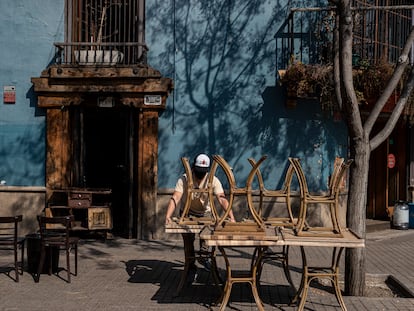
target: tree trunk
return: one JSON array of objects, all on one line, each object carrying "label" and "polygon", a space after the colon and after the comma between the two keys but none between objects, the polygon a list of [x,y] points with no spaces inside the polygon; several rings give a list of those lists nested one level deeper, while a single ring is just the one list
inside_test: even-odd
[{"label": "tree trunk", "polygon": [[[399,100],[384,128],[374,137],[370,138],[371,131],[389,96],[394,90],[409,61],[409,55],[414,39],[414,26],[401,53],[398,66],[395,70],[392,78],[363,125],[358,102],[353,84],[352,67],[353,21],[350,0],[330,0],[331,3],[337,6],[338,22],[338,30],[335,36],[337,46],[335,52],[335,91],[347,122],[351,153],[350,155],[354,162],[350,169],[350,177],[347,216],[347,226],[359,236],[364,239],[366,235],[366,205],[368,186],[368,177],[370,153],[386,139],[392,131],[410,95],[414,90],[414,73],[412,72]],[[365,289],[366,256],[365,249],[347,249],[345,261],[345,294],[356,296],[363,296]]]},{"label": "tree trunk", "polygon": [[[350,178],[348,204],[347,217],[347,226],[360,237],[365,239],[366,233],[366,207],[368,180],[369,163],[370,153],[369,138],[365,137],[358,139],[351,137],[351,157],[355,160],[350,170]],[[347,249],[345,259],[345,294],[355,296],[363,296],[365,288],[365,275],[366,263],[365,248],[358,248],[354,249]]]},{"label": "tree trunk", "polygon": [[[339,63],[340,81],[340,89],[341,99],[346,116],[350,140],[351,156],[354,160],[350,170],[350,178],[347,217],[347,226],[357,234],[363,238],[365,237],[365,230],[367,187],[370,149],[369,140],[369,136],[364,132],[358,103],[353,83],[352,63],[353,23],[351,8],[351,4],[349,0],[341,0],[338,5],[339,23],[339,35],[340,59]],[[345,272],[345,290],[347,294],[358,296],[364,296],[365,280],[365,249],[346,249]]]}]

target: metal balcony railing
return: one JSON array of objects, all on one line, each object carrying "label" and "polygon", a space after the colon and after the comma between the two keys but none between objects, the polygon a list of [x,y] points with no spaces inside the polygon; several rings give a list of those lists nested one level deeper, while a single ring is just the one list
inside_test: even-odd
[{"label": "metal balcony railing", "polygon": [[56,51],[56,62],[60,64],[81,65],[106,66],[142,64],[146,64],[147,47],[145,43],[145,0],[65,0],[65,39],[63,43],[55,43]]},{"label": "metal balcony railing", "polygon": [[84,65],[103,66],[128,65],[141,64],[147,64],[147,53],[148,49],[145,43],[133,43],[129,42],[121,43],[111,43],[71,42],[67,42],[63,43],[55,43],[56,51],[56,63],[59,64]]},{"label": "metal balcony railing", "polygon": [[[395,64],[411,29],[414,9],[414,5],[406,5],[406,3],[411,4],[411,0],[353,0],[354,33],[353,54],[355,62],[365,61],[371,64],[376,64],[383,61]],[[277,70],[286,69],[289,64],[295,62],[301,62],[305,64],[327,64],[332,63],[333,57],[334,36],[333,32],[336,26],[336,12],[334,7],[324,8],[292,8],[287,18],[275,35],[276,42]]]}]

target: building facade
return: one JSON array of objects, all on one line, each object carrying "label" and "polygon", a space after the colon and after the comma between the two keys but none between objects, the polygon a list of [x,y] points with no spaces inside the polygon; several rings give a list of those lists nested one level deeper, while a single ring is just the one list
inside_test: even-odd
[{"label": "building facade", "polygon": [[[22,212],[27,233],[36,229],[35,216],[47,206],[53,190],[69,188],[111,188],[113,195],[112,204],[113,232],[122,236],[149,239],[164,238],[163,227],[166,204],[178,177],[183,172],[180,157],[192,158],[199,152],[222,155],[232,166],[238,182],[243,185],[250,169],[247,159],[269,156],[261,167],[267,188],[279,188],[284,178],[283,173],[289,156],[301,157],[312,191],[326,190],[329,176],[336,156],[348,157],[347,129],[343,121],[321,107],[319,101],[307,98],[297,99],[295,107],[290,106],[285,88],[279,84],[277,72],[281,53],[275,34],[285,22],[294,6],[326,5],[315,1],[232,1],[88,0],[44,0],[41,7],[29,0],[1,2],[0,73],[4,101],[0,106],[0,168],[2,213]],[[407,177],[412,156],[407,152],[404,165]]]}]

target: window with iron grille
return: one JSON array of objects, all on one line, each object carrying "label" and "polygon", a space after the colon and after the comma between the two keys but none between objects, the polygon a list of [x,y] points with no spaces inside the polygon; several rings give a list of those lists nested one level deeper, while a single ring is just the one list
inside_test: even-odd
[{"label": "window with iron grille", "polygon": [[145,0],[66,0],[65,13],[66,18],[65,23],[65,43],[61,44],[60,49],[63,45],[64,53],[63,62],[70,63],[76,63],[82,65],[114,65],[123,64],[127,65],[145,62],[146,51],[145,38]]}]

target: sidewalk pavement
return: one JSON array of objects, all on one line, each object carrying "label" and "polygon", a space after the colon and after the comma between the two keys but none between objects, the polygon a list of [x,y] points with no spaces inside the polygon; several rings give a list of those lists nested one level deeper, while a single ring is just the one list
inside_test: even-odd
[{"label": "sidewalk pavement", "polygon": [[[179,297],[174,297],[183,266],[183,253],[182,242],[177,234],[177,241],[141,241],[116,238],[107,242],[97,239],[82,239],[79,249],[79,271],[70,284],[55,275],[42,274],[39,283],[35,283],[32,276],[25,271],[18,284],[4,274],[0,273],[0,310],[31,310],[101,310],[208,310],[213,302],[219,298],[219,291],[214,285],[211,275],[200,267],[196,281],[190,286],[185,288]],[[367,234],[366,244],[368,276],[376,276],[384,279],[391,276],[403,284],[408,291],[414,293],[414,230],[394,230],[388,229]],[[289,306],[290,299],[294,294],[283,274],[282,269],[278,263],[265,264],[261,279],[260,294],[263,301],[265,310],[296,310],[296,306]],[[344,297],[348,311],[379,310],[414,310],[414,298],[380,297]],[[304,310],[341,310],[333,294],[323,286],[312,287]],[[249,287],[245,284],[235,284],[227,310],[257,310]],[[289,261],[294,284],[299,284],[301,264],[299,248],[291,247]],[[232,248],[229,253],[235,256],[232,266],[239,268],[249,263],[250,250],[245,248]],[[323,248],[309,248],[308,260],[317,263],[330,258]],[[218,255],[218,265],[222,270],[225,264]],[[65,266],[64,255],[60,254],[60,267]],[[2,265],[6,257],[1,254],[0,258]],[[63,270],[60,274],[64,279],[67,273]],[[344,271],[342,262],[341,273]]]}]

